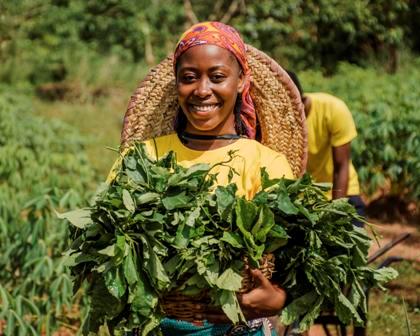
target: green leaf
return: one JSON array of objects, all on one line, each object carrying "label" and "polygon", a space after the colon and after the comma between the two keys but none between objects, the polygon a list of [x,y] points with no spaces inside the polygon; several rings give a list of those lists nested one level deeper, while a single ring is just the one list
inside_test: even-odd
[{"label": "green leaf", "polygon": [[237,186],[235,184],[231,184],[226,187],[217,187],[215,193],[216,197],[217,211],[222,219],[230,220],[232,209],[234,205],[235,201],[235,194],[237,190]]},{"label": "green leaf", "polygon": [[174,210],[174,209],[187,207],[191,200],[191,197],[186,195],[185,191],[181,192],[172,196],[168,196],[162,199],[162,203],[167,210]]},{"label": "green leaf", "polygon": [[143,248],[143,254],[145,270],[146,270],[151,280],[156,287],[156,289],[160,291],[164,290],[169,287],[171,281],[168,276],[164,268],[160,259],[157,255],[152,246],[149,242],[145,236],[141,236],[144,245]]},{"label": "green leaf", "polygon": [[138,205],[141,205],[150,203],[154,203],[160,200],[160,194],[153,192],[145,192],[136,197],[136,201]]},{"label": "green leaf", "polygon": [[174,244],[178,249],[186,248],[188,245],[190,241],[190,235],[192,231],[192,228],[182,223],[182,224],[178,226],[175,237]]},{"label": "green leaf", "polygon": [[176,272],[177,268],[181,261],[181,256],[178,254],[171,258],[164,264],[164,268],[170,277],[171,276]]},{"label": "green leaf", "polygon": [[131,304],[132,310],[146,317],[150,317],[153,313],[154,310],[158,303],[158,298],[152,289],[146,283],[145,279],[141,275],[138,279],[138,281],[134,287],[133,293],[134,297]]},{"label": "green leaf", "polygon": [[336,298],[335,303],[335,307],[336,313],[342,323],[349,324],[353,319],[357,324],[361,324],[364,322],[363,321],[360,316],[356,309],[350,301],[345,297],[343,293],[340,293]]},{"label": "green leaf", "polygon": [[263,190],[272,186],[278,183],[279,179],[270,179],[265,167],[262,167],[261,170],[261,187]]},{"label": "green leaf", "polygon": [[257,221],[252,230],[252,234],[254,235],[256,240],[260,242],[266,242],[266,238],[268,233],[271,231],[275,224],[273,211],[271,211],[267,205],[262,205],[260,209],[259,216]]},{"label": "green leaf", "polygon": [[130,250],[127,255],[127,256],[124,260],[123,266],[125,278],[126,279],[128,284],[131,285],[135,284],[139,279],[139,277],[137,271],[137,266],[135,260],[134,262],[133,252],[134,251]]},{"label": "green leaf", "polygon": [[307,330],[313,325],[315,320],[320,314],[322,305],[324,301],[324,299],[322,296],[318,297],[314,304],[309,307],[310,310],[306,313],[304,317],[299,322],[299,326],[298,330],[302,332]]},{"label": "green leaf", "polygon": [[84,229],[90,224],[92,224],[91,214],[91,210],[87,208],[81,208],[83,209],[79,209],[60,214],[60,213],[56,212],[58,218],[63,219],[67,219],[70,223],[78,228],[83,229]]},{"label": "green leaf", "polygon": [[228,243],[232,246],[236,248],[240,249],[244,247],[243,244],[244,244],[242,239],[238,233],[225,231],[224,230],[222,238],[220,238],[220,240]]},{"label": "green leaf", "polygon": [[198,207],[191,212],[189,214],[186,221],[186,225],[194,228],[195,222],[200,216],[201,209]]},{"label": "green leaf", "polygon": [[208,283],[212,286],[217,285],[217,282],[219,278],[220,269],[219,264],[219,262],[213,258],[209,257],[209,258],[206,269],[205,268],[204,276]]},{"label": "green leaf", "polygon": [[101,254],[112,257],[115,256],[115,244],[111,245],[106,247],[106,248],[99,250],[98,251],[99,254]]},{"label": "green leaf", "polygon": [[316,291],[311,291],[299,297],[294,300],[283,309],[281,316],[281,320],[283,324],[288,325],[292,324],[294,322],[299,320],[301,316],[307,313],[311,308],[318,298]]},{"label": "green leaf", "polygon": [[383,289],[382,284],[383,284],[394,279],[398,277],[398,272],[394,269],[390,267],[384,267],[373,271],[373,275],[375,282],[376,280],[376,285]]},{"label": "green leaf", "polygon": [[185,174],[185,177],[191,178],[193,176],[202,176],[206,174],[210,169],[210,167],[208,164],[202,163],[197,163],[199,164],[195,164],[188,168]]},{"label": "green leaf", "polygon": [[201,275],[197,273],[196,273],[188,279],[185,283],[188,286],[195,286],[201,288],[207,287],[205,286],[208,285],[208,284],[204,277]]},{"label": "green leaf", "polygon": [[250,232],[254,222],[257,215],[257,208],[252,202],[248,201],[243,198],[239,198],[237,201],[235,209],[236,210],[237,220],[237,224],[239,228],[245,232]]},{"label": "green leaf", "polygon": [[153,315],[149,318],[148,322],[143,326],[143,327],[141,331],[141,336],[145,336],[150,335],[150,333],[158,327],[160,323],[161,318],[159,316]]},{"label": "green leaf", "polygon": [[235,292],[230,291],[226,290],[218,291],[218,302],[226,316],[231,320],[233,324],[237,323],[242,320],[245,321],[245,317],[244,317],[239,305]]},{"label": "green leaf", "polygon": [[115,250],[115,256],[118,257],[118,260],[122,259],[126,254],[128,246],[126,243],[125,237],[121,235],[117,235],[117,239],[115,245],[114,252]]},{"label": "green leaf", "polygon": [[299,209],[294,205],[290,199],[289,195],[283,180],[280,180],[278,184],[279,186],[277,202],[277,208],[283,212],[288,215],[296,215],[299,211]]},{"label": "green leaf", "polygon": [[242,285],[242,276],[234,271],[232,268],[228,268],[220,275],[216,282],[216,284],[219,288],[236,292],[237,291],[239,291]]},{"label": "green leaf", "polygon": [[115,298],[119,299],[125,294],[126,290],[126,284],[124,279],[123,270],[119,267],[115,267],[117,268],[112,268],[107,272],[104,273],[104,277],[106,286],[108,290]]},{"label": "green leaf", "polygon": [[91,299],[91,308],[87,317],[86,321],[83,326],[83,334],[87,334],[91,332],[97,333],[100,325],[104,324],[106,318],[113,318],[117,316],[122,310],[124,308],[124,304],[114,296],[110,294],[108,290],[103,277],[102,276],[98,277],[94,276],[92,283],[90,287],[87,292]]},{"label": "green leaf", "polygon": [[123,195],[123,202],[126,209],[133,213],[135,210],[135,204],[128,190],[124,189],[123,192],[122,197]]}]

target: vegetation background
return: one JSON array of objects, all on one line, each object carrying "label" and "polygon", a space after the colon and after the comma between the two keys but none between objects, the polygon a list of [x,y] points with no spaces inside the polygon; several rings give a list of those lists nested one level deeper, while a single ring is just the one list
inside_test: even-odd
[{"label": "vegetation background", "polygon": [[103,181],[117,154],[105,147],[117,148],[123,115],[129,98],[138,83],[152,66],[172,51],[180,33],[193,23],[205,20],[218,20],[235,26],[247,42],[263,50],[285,67],[298,73],[306,91],[326,91],[343,99],[352,111],[360,134],[353,145],[353,158],[359,174],[372,221],[376,221],[385,238],[392,238],[394,226],[412,233],[412,238],[401,252],[411,259],[397,265],[401,275],[386,294],[379,292],[372,293],[369,335],[409,335],[402,303],[404,297],[413,336],[420,331],[419,259],[420,131],[420,34],[420,2],[416,0],[258,0],[216,0],[211,2],[202,0],[0,0],[0,335],[74,335],[79,329],[86,311],[82,293],[72,296],[71,283],[62,253],[66,247],[68,230],[65,223],[57,219],[54,211],[65,211],[85,204],[99,183]]}]

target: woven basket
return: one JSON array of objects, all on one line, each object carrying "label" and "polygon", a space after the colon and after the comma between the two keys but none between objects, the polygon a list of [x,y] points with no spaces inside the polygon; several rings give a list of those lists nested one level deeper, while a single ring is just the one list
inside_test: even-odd
[{"label": "woven basket", "polygon": [[[207,291],[203,291],[199,295],[191,296],[184,295],[176,291],[172,291],[163,298],[161,303],[166,316],[185,321],[194,322],[202,322],[203,318],[208,306],[212,303]],[[244,257],[245,267],[242,274],[243,278],[242,282],[242,286],[239,292],[241,294],[246,293],[255,288],[255,284],[249,270],[247,259]],[[268,254],[263,256],[263,258],[260,263],[260,269],[266,278],[271,279],[274,269],[274,254]]]},{"label": "woven basket", "polygon": [[[254,103],[261,131],[261,143],[286,156],[295,176],[301,176],[305,170],[307,155],[307,136],[304,109],[299,92],[285,70],[266,54],[248,45],[247,50],[248,61],[252,72],[250,93]],[[169,56],[153,69],[140,84],[132,96],[124,118],[124,123],[121,135],[121,151],[132,142],[136,140],[142,141],[174,132],[174,120],[178,110],[178,104],[173,67],[173,56]]]}]

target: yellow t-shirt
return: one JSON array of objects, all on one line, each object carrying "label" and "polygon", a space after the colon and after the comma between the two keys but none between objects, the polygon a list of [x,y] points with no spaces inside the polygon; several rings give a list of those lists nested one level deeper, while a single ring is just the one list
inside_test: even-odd
[{"label": "yellow t-shirt", "polygon": [[[333,182],[333,162],[332,147],[337,147],[345,144],[353,140],[357,135],[356,128],[351,113],[345,103],[341,100],[331,95],[324,93],[310,93],[306,94],[311,100],[311,108],[307,118],[308,140],[308,160],[307,171],[314,177],[316,182]],[[352,163],[350,160],[349,175],[349,180],[347,194],[348,196],[360,194],[358,176]],[[331,197],[331,192],[328,196]]]},{"label": "yellow t-shirt", "polygon": [[[194,150],[187,147],[181,142],[176,134],[169,135],[155,138],[157,153],[156,153],[154,141],[148,140],[144,142],[149,153],[153,157],[160,157],[171,150],[176,153],[178,163],[187,168],[198,163],[206,163],[210,165],[224,161],[228,158],[228,151],[236,151],[235,158],[228,164],[239,174],[234,174],[231,182],[236,183],[238,189],[237,194],[245,197],[250,200],[260,188],[260,168],[265,167],[267,172],[271,178],[278,178],[285,177],[290,179],[294,178],[292,171],[286,157],[282,154],[276,152],[254,140],[246,139],[240,139],[226,146],[212,150],[200,151]],[[218,185],[228,185],[228,178],[229,168],[225,166],[216,166],[212,172],[218,173],[217,180]],[[107,180],[110,181],[115,177],[115,167],[118,167],[121,161],[121,157],[115,164]]]}]

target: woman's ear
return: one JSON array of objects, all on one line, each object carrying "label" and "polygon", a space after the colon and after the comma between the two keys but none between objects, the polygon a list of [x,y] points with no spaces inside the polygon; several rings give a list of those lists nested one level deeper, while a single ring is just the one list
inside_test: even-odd
[{"label": "woman's ear", "polygon": [[238,89],[238,93],[242,93],[243,90],[245,85],[245,76],[242,70],[241,70],[239,74]]}]

